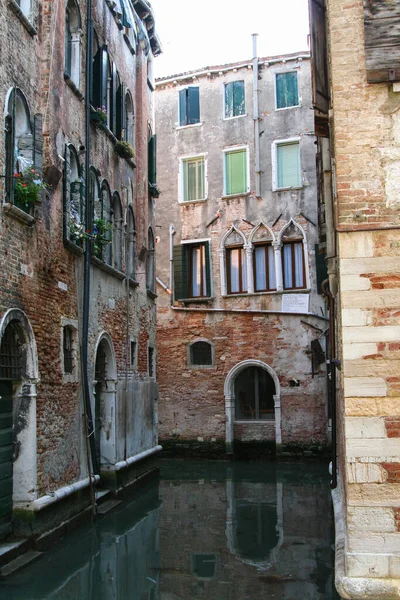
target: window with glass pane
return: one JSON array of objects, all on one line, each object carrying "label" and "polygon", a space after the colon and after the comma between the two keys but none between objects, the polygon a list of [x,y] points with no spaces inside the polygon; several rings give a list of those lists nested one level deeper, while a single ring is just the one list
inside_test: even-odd
[{"label": "window with glass pane", "polygon": [[229,118],[244,115],[245,113],[245,104],[244,81],[236,81],[225,84],[225,118]]},{"label": "window with glass pane", "polygon": [[238,247],[234,248],[226,248],[227,273],[228,293],[231,294],[247,292],[247,274],[246,255],[243,247]]},{"label": "window with glass pane", "polygon": [[245,148],[241,150],[231,151],[225,153],[225,185],[224,194],[228,195],[245,193],[248,191],[247,172],[247,152]]},{"label": "window with glass pane", "polygon": [[200,110],[199,87],[190,87],[180,90],[179,95],[179,125],[182,126],[199,123],[200,121]]},{"label": "window with glass pane", "polygon": [[208,366],[212,366],[212,348],[211,344],[205,341],[200,341],[193,343],[190,347],[190,364],[199,366],[201,365]]},{"label": "window with glass pane", "polygon": [[276,288],[275,252],[271,244],[260,244],[254,247],[254,279],[255,291],[269,291],[277,289]]},{"label": "window with glass pane", "polygon": [[198,158],[183,160],[183,201],[190,201],[201,200],[205,198],[205,175],[204,160],[203,156]]},{"label": "window with glass pane", "polygon": [[273,379],[265,370],[258,367],[248,367],[239,373],[235,381],[235,393],[236,419],[241,420],[267,420],[274,419],[274,401],[275,387]]},{"label": "window with glass pane", "polygon": [[277,144],[276,149],[277,177],[277,188],[301,187],[302,183],[300,160],[300,147],[298,142],[288,143]]},{"label": "window with glass pane", "polygon": [[190,246],[188,249],[188,263],[189,285],[189,297],[203,297],[207,296],[206,271],[206,249],[204,244]]},{"label": "window with glass pane", "polygon": [[283,243],[283,256],[282,260],[283,264],[283,285],[284,289],[292,289],[305,288],[305,271],[304,260],[303,243],[299,241],[288,243]]},{"label": "window with glass pane", "polygon": [[276,74],[276,105],[278,109],[283,108],[287,108],[297,106],[299,105],[298,86],[298,79],[297,72],[291,72],[285,73]]}]

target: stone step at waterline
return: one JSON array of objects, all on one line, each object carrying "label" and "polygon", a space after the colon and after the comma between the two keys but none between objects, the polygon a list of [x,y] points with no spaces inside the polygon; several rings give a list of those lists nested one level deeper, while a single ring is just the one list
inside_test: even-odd
[{"label": "stone step at waterline", "polygon": [[113,509],[120,504],[121,504],[121,500],[110,499],[100,505],[97,510],[97,514],[102,516],[104,515]]},{"label": "stone step at waterline", "polygon": [[28,550],[32,545],[31,541],[27,539],[23,538],[24,539],[16,539],[0,543],[0,567],[8,563]]},{"label": "stone step at waterline", "polygon": [[29,550],[29,551],[16,558],[4,566],[0,568],[0,577],[3,578],[10,576],[13,573],[29,564],[33,561],[40,557],[44,553],[37,551],[33,550]]}]

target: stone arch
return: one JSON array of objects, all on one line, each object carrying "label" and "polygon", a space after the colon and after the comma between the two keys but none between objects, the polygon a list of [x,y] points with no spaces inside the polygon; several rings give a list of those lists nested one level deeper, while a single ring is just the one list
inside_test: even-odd
[{"label": "stone arch", "polygon": [[113,343],[110,335],[106,332],[102,332],[99,337],[96,346],[94,354],[93,400],[92,411],[94,423],[94,429],[96,452],[96,460],[98,472],[104,471],[110,466],[116,464],[116,432],[117,404],[116,400],[117,394],[117,373],[116,358]]},{"label": "stone arch", "polygon": [[275,438],[277,446],[281,444],[281,413],[280,402],[281,392],[280,383],[277,374],[268,364],[256,359],[249,359],[241,362],[234,366],[229,372],[226,378],[224,386],[225,407],[226,417],[226,447],[228,455],[233,453],[233,439],[235,415],[235,391],[234,387],[236,378],[240,372],[249,367],[258,367],[265,370],[271,377],[275,386],[275,393],[273,397],[274,401],[275,423]]},{"label": "stone arch", "polygon": [[302,226],[298,223],[292,218],[291,218],[289,222],[285,225],[283,227],[280,231],[278,235],[278,242],[282,244],[282,239],[286,230],[292,226],[300,231],[300,233],[304,241],[306,241],[306,235],[305,231]]},{"label": "stone arch", "polygon": [[272,229],[262,220],[261,219],[251,232],[249,236],[249,243],[253,243],[255,237],[260,230],[260,229],[264,228],[268,231],[270,235],[270,239],[271,243],[275,242],[275,235]]},{"label": "stone arch", "polygon": [[7,311],[0,320],[0,344],[8,326],[12,324],[16,325],[22,344],[22,368],[21,379],[13,384],[12,396],[13,402],[13,435],[14,447],[13,470],[13,490],[12,495],[14,508],[17,504],[33,502],[37,497],[37,477],[36,416],[36,398],[37,394],[36,387],[39,379],[37,349],[34,333],[28,317],[22,310],[14,308]]}]

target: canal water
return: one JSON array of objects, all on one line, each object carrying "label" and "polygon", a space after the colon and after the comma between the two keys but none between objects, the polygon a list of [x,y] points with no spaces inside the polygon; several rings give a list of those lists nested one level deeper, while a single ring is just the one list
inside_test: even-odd
[{"label": "canal water", "polygon": [[1,600],[317,600],[339,599],[334,590],[333,554],[333,525],[327,465],[309,464],[275,464],[260,462],[226,462],[179,460],[160,461],[160,476],[126,493],[121,504],[91,525],[83,526],[49,549],[34,563],[0,583]]}]

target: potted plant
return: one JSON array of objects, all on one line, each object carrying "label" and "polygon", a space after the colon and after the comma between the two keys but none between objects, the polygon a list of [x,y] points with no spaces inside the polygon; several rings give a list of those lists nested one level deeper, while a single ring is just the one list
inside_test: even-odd
[{"label": "potted plant", "polygon": [[47,186],[42,180],[39,173],[33,168],[20,172],[14,173],[14,201],[16,205],[23,206],[26,211],[33,205],[41,200],[41,192],[47,188]]},{"label": "potted plant", "polygon": [[91,110],[90,117],[93,122],[97,122],[102,125],[105,125],[107,122],[107,110],[105,106],[101,106]]},{"label": "potted plant", "polygon": [[93,224],[93,232],[92,236],[93,244],[93,251],[95,256],[101,259],[103,257],[103,253],[104,249],[107,244],[111,243],[111,238],[110,233],[112,228],[112,224],[100,218],[95,218]]},{"label": "potted plant", "polygon": [[134,149],[133,148],[130,143],[126,141],[121,140],[116,142],[114,149],[117,155],[123,158],[128,159],[134,159],[135,155]]}]

